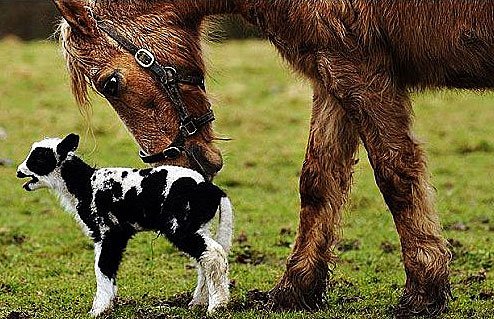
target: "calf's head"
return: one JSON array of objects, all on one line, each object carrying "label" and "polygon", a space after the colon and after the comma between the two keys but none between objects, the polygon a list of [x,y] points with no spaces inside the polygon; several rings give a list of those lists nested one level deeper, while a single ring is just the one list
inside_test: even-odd
[{"label": "calf's head", "polygon": [[22,178],[32,178],[23,185],[24,189],[30,191],[47,187],[53,187],[54,183],[57,179],[57,173],[62,163],[66,160],[69,153],[74,152],[78,146],[79,140],[79,136],[75,134],[69,134],[64,139],[56,138],[48,138],[33,144],[29,153],[25,161],[18,166],[17,173],[17,177]]}]

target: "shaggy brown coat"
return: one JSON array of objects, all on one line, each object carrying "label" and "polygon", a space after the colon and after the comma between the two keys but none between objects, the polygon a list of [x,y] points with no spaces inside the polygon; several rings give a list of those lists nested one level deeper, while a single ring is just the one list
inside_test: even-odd
[{"label": "shaggy brown coat", "polygon": [[[177,117],[170,108],[170,102],[149,75],[138,67],[131,56],[98,31],[93,18],[82,5],[91,6],[91,12],[114,23],[116,28],[135,42],[152,50],[162,62],[195,72],[205,73],[200,46],[200,28],[204,17],[220,14],[238,14],[259,27],[293,68],[310,79],[314,90],[313,107],[309,139],[300,182],[301,208],[298,235],[284,275],[270,294],[274,306],[284,309],[314,309],[322,305],[328,273],[328,265],[337,261],[333,251],[338,237],[341,211],[350,190],[355,153],[360,140],[367,150],[377,183],[392,214],[400,237],[407,280],[397,314],[439,314],[444,310],[450,294],[448,263],[451,258],[433,204],[432,188],[429,183],[424,153],[411,132],[412,115],[409,91],[418,89],[444,87],[451,88],[488,89],[494,87],[494,1],[454,0],[388,0],[376,1],[354,0],[188,0],[122,1],[98,0],[90,4],[75,0],[55,0],[66,21],[63,42],[65,47],[75,95],[80,102],[86,102],[85,81],[89,80],[98,90],[111,72],[120,71],[122,81],[118,96],[107,97],[143,149],[149,152],[158,152],[167,146],[177,131]],[[212,131],[209,126],[186,143],[203,161],[213,176],[221,167],[221,156],[212,143]],[[201,114],[209,105],[203,90],[183,84],[182,95],[195,114]],[[194,166],[185,157],[176,164]]]}]

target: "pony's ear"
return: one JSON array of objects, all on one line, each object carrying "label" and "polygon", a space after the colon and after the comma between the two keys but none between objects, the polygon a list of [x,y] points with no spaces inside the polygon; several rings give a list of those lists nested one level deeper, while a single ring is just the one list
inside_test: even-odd
[{"label": "pony's ear", "polygon": [[70,133],[72,134],[67,135],[57,146],[57,154],[59,155],[60,161],[64,161],[67,156],[69,152],[72,152],[76,150],[79,144],[79,136],[76,134]]},{"label": "pony's ear", "polygon": [[96,25],[96,21],[93,16],[90,5],[86,0],[53,0],[54,3],[64,19],[65,19],[72,29],[76,30],[83,35],[88,36],[92,36],[95,34],[97,26]]}]

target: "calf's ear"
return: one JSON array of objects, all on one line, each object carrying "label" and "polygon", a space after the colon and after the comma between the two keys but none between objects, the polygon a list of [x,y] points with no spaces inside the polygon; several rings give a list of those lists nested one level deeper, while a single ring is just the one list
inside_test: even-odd
[{"label": "calf's ear", "polygon": [[83,35],[88,36],[92,36],[95,34],[97,26],[96,27],[96,22],[92,14],[90,5],[87,0],[52,0],[61,14],[64,19],[66,20],[73,30],[75,30]]},{"label": "calf's ear", "polygon": [[64,160],[67,156],[69,152],[72,152],[76,150],[79,144],[79,136],[76,134],[72,133],[68,135],[57,145],[57,153],[60,157],[60,161]]}]

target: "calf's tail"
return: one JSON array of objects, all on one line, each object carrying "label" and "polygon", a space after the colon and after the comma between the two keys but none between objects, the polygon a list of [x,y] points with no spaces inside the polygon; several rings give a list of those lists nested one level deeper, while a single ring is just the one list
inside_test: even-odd
[{"label": "calf's tail", "polygon": [[226,195],[221,197],[220,201],[219,210],[219,223],[217,233],[217,241],[223,248],[227,253],[230,249],[232,244],[233,230],[233,210],[232,205],[228,197]]}]

